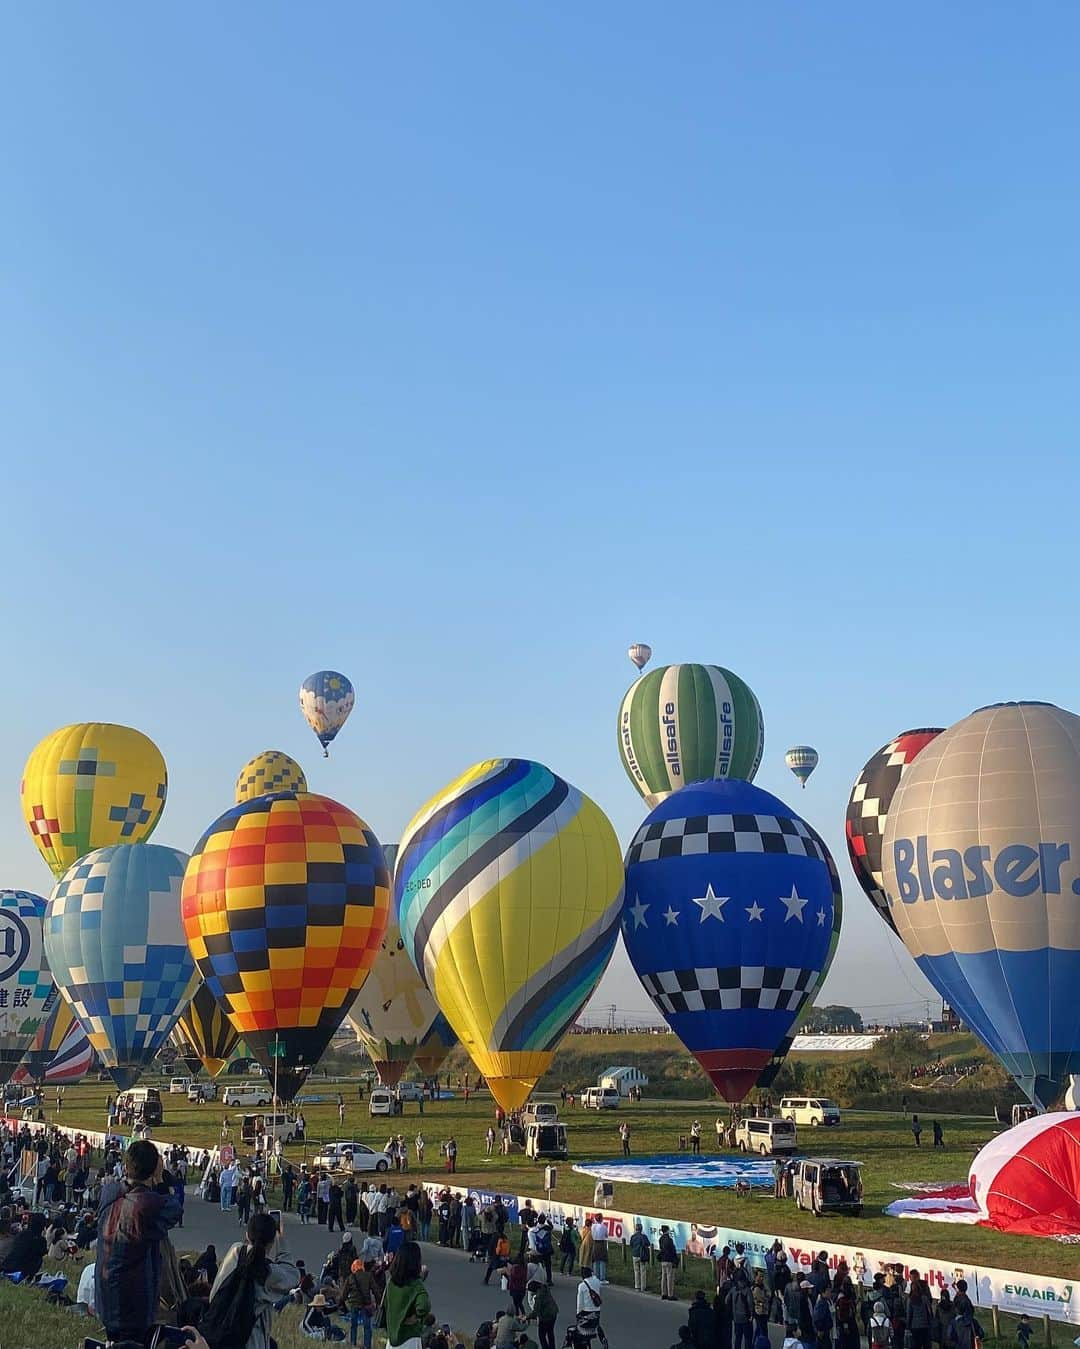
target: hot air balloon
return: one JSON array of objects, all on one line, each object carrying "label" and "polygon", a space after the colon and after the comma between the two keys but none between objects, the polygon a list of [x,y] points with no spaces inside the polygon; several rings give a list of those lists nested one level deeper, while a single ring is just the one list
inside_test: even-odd
[{"label": "hot air balloon", "polygon": [[[387,927],[370,973],[349,1012],[349,1022],[377,1071],[382,1085],[396,1086],[440,1013],[404,946],[395,914],[392,907]],[[383,850],[391,878],[398,849],[396,845],[386,845]]]},{"label": "hot air balloon", "polygon": [[632,663],[636,666],[640,672],[652,657],[652,648],[648,644],[642,643],[633,643],[628,649],[628,657]]},{"label": "hot air balloon", "polygon": [[212,1078],[221,1073],[240,1038],[231,1022],[205,983],[200,982],[191,1000],[178,1021],[175,1034],[182,1040],[184,1047],[181,1051],[188,1062],[193,1058],[195,1062],[192,1072],[197,1072],[200,1063]]},{"label": "hot air balloon", "polygon": [[846,817],[846,836],[849,859],[857,880],[878,913],[892,930],[896,931],[883,885],[882,868],[882,845],[887,815],[897,788],[903,776],[920,751],[942,732],[942,728],[921,728],[903,732],[881,748],[867,761],[852,787]]},{"label": "hot air balloon", "polygon": [[43,1078],[48,1066],[56,1055],[75,1020],[70,1006],[55,987],[45,1005],[45,1013],[22,1060],[22,1064],[31,1080],[37,1081]]},{"label": "hot air balloon", "polygon": [[389,875],[380,843],[367,825],[350,810],[326,797],[305,793],[282,793],[237,804],[213,823],[196,846],[184,877],[182,913],[189,944],[209,991],[262,1065],[277,1074],[279,1098],[290,1101],[322,1054],[364,982],[379,949],[390,911]]},{"label": "hot air balloon", "polygon": [[819,761],[818,752],[810,745],[796,745],[788,750],[785,754],[785,764],[799,781],[802,788],[805,788],[806,782],[816,767]]},{"label": "hot air balloon", "polygon": [[354,690],[350,680],[343,674],[328,670],[318,672],[305,679],[300,689],[299,697],[303,715],[323,746],[324,757],[328,757],[328,747],[343,726],[353,708],[355,699]]},{"label": "hot air balloon", "polygon": [[20,791],[24,820],[40,853],[57,878],[90,850],[113,845],[146,841],[153,832],[165,803],[167,787],[166,765],[156,745],[139,731],[123,726],[104,723],[81,723],[60,728],[40,742],[26,761]]},{"label": "hot air balloon", "polygon": [[440,1070],[454,1047],[458,1042],[458,1037],[443,1014],[439,1012],[425,1038],[418,1047],[414,1056],[414,1062],[425,1078],[433,1078]]},{"label": "hot air balloon", "polygon": [[259,796],[284,791],[307,792],[307,784],[305,776],[299,765],[290,756],[279,750],[266,750],[255,756],[246,763],[238,775],[235,790],[235,801],[239,803]]},{"label": "hot air balloon", "polygon": [[54,994],[54,980],[45,961],[43,941],[44,898],[26,891],[3,888],[0,892],[0,1084],[6,1082],[19,1064],[30,1045]]},{"label": "hot air balloon", "polygon": [[520,1107],[551,1062],[555,1048],[602,976],[616,941],[621,907],[622,875],[617,838],[605,815],[589,798],[540,764],[520,759],[498,759],[476,764],[428,802],[414,818],[403,836],[395,873],[395,892],[402,938],[437,1003],[505,1111]]},{"label": "hot air balloon", "polygon": [[94,850],[72,865],[57,883],[48,902],[45,921],[45,952],[57,983],[105,1067],[121,1091],[131,1086],[165,1043],[197,983],[197,975],[180,925],[179,898],[187,855],[169,847],[138,843]]},{"label": "hot air balloon", "polygon": [[659,1011],[701,1065],[724,1100],[735,1102],[745,1097],[821,983],[833,942],[836,870],[821,840],[812,829],[778,798],[743,781],[730,780],[695,783],[676,793],[651,812],[637,832],[627,854],[623,935],[632,965]]},{"label": "hot air balloon", "polygon": [[[60,1017],[54,1021],[49,1017],[51,1025],[49,1040],[55,1042],[55,1047],[49,1054],[43,1065],[29,1068],[25,1059],[12,1077],[12,1081],[70,1085],[81,1080],[94,1067],[95,1055],[87,1037],[71,1014],[68,1004],[59,996],[54,1010],[62,1008]],[[45,1026],[44,1022],[35,1036],[34,1044],[37,1045]],[[66,1030],[62,1036],[57,1037],[57,1027],[66,1023]]]},{"label": "hot air balloon", "polygon": [[1080,717],[1045,703],[1011,703],[983,708],[943,732],[924,747],[902,778],[887,815],[883,852],[884,885],[899,936],[933,986],[1002,1063],[1037,1107],[1046,1108],[1062,1095],[1071,1074],[1080,1071],[1077,989],[1080,981]]},{"label": "hot air balloon", "polygon": [[650,806],[654,806],[687,783],[722,778],[753,779],[761,760],[764,742],[763,720],[759,703],[749,686],[735,674],[718,666],[689,664],[660,667],[639,678],[625,695],[618,719],[619,751],[625,771]]},{"label": "hot air balloon", "polygon": [[169,1044],[176,1053],[177,1058],[192,1077],[196,1077],[202,1067],[202,1060],[189,1041],[178,1022],[171,1033],[169,1039]]},{"label": "hot air balloon", "polygon": [[[831,936],[828,951],[817,984],[818,989],[823,985],[827,977],[838,947],[843,918],[843,900],[841,883],[834,860],[819,835],[811,829],[813,836],[820,846],[829,869],[833,890],[833,911]],[[797,1035],[801,1032],[804,1024],[813,1008],[813,1000],[808,998],[805,1002],[790,1030],[781,1041],[769,1062],[758,1077],[755,1086],[765,1091],[773,1085]]]}]

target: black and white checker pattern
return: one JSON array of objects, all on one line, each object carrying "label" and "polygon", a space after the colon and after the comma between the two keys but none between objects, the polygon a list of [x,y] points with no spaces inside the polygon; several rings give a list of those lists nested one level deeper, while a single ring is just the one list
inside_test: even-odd
[{"label": "black and white checker pattern", "polygon": [[706,1011],[732,1011],[746,1009],[781,1010],[798,1012],[817,986],[819,971],[794,967],[738,967],[698,968],[663,971],[640,975],[641,981],[658,1009],[667,1014]]},{"label": "black and white checker pattern", "polygon": [[824,860],[825,853],[814,832],[800,819],[754,814],[719,814],[704,816],[693,816],[646,824],[636,834],[626,854],[626,865],[672,857],[718,853],[744,853],[783,854]]}]

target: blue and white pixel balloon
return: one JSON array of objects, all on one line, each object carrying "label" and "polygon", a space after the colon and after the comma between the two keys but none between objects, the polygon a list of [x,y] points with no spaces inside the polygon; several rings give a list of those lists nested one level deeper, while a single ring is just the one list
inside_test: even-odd
[{"label": "blue and white pixel balloon", "polygon": [[44,957],[43,938],[44,899],[28,891],[0,888],[0,1085],[8,1080],[29,1047],[44,1016],[55,985]]},{"label": "blue and white pixel balloon", "polygon": [[200,979],[183,931],[180,912],[181,885],[188,855],[164,846],[138,843],[94,850],[70,866],[57,883],[48,902],[45,920],[45,952],[56,983],[119,1088],[131,1086],[167,1039]]},{"label": "blue and white pixel balloon", "polygon": [[743,1100],[817,988],[830,961],[838,881],[831,857],[817,833],[778,798],[748,782],[729,778],[683,786],[653,810],[637,832],[627,854],[623,934],[630,960],[651,999],[727,1101]]}]

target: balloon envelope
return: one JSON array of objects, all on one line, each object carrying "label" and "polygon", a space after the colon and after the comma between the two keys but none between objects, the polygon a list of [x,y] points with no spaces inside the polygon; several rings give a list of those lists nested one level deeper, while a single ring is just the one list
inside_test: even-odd
[{"label": "balloon envelope", "polygon": [[0,1085],[8,1080],[23,1058],[55,997],[55,985],[44,956],[43,927],[46,901],[41,897],[23,890],[3,889],[0,893]]},{"label": "balloon envelope", "polygon": [[835,866],[817,834],[778,798],[745,782],[733,780],[696,783],[672,795],[647,817],[628,848],[623,933],[631,963],[657,1008],[700,1063],[725,1101],[739,1101],[747,1094],[819,986],[832,950],[837,883]]},{"label": "balloon envelope", "polygon": [[652,649],[648,644],[642,643],[633,643],[628,649],[628,657],[633,664],[641,671],[651,658],[652,654]]},{"label": "balloon envelope", "polygon": [[70,867],[56,885],[49,900],[45,920],[45,953],[57,983],[108,1072],[121,1090],[130,1087],[164,1044],[196,985],[197,975],[180,925],[179,898],[187,855],[168,847],[139,843],[94,850]]},{"label": "balloon envelope", "polygon": [[897,932],[928,980],[1005,1066],[1031,1100],[1045,1109],[1064,1093],[1070,1074],[1080,1071],[1080,747],[1080,718],[1048,703],[1012,703],[981,709],[937,736],[920,753],[901,780],[888,813],[883,852],[884,882]]},{"label": "balloon envelope", "polygon": [[443,1014],[439,1012],[430,1030],[417,1049],[414,1058],[417,1067],[425,1077],[433,1077],[442,1067],[455,1045],[459,1042],[456,1034]]},{"label": "balloon envelope", "polygon": [[979,1151],[969,1171],[970,1192],[981,1210],[983,1224],[1011,1233],[1076,1238],[1080,1235],[1080,1116],[1070,1111],[1035,1116],[996,1136]]},{"label": "balloon envelope", "polygon": [[138,730],[108,723],[81,723],[60,728],[39,743],[25,764],[20,792],[23,815],[36,847],[54,875],[60,876],[74,862],[95,848],[147,840],[156,826],[166,799],[167,775],[164,760],[156,745]]},{"label": "balloon envelope", "polygon": [[211,991],[201,980],[191,1000],[180,1016],[175,1033],[179,1041],[177,1046],[194,1072],[202,1065],[211,1077],[215,1077],[221,1072],[240,1039],[239,1035]]},{"label": "balloon envelope", "polygon": [[887,816],[900,781],[921,750],[940,734],[943,728],[921,728],[903,732],[876,752],[864,766],[852,788],[847,809],[845,829],[849,859],[858,882],[880,916],[895,933],[896,927],[891,914],[882,874],[882,847]]},{"label": "balloon envelope", "polygon": [[520,759],[499,759],[476,764],[428,802],[405,830],[395,872],[395,892],[402,938],[433,996],[504,1110],[520,1107],[553,1059],[553,1051],[602,976],[617,937],[623,883],[618,844],[609,820],[589,798],[540,764]]},{"label": "balloon envelope", "polygon": [[804,788],[809,777],[813,772],[819,761],[818,752],[812,746],[804,745],[797,745],[788,750],[785,754],[785,764]]},{"label": "balloon envelope", "polygon": [[235,799],[238,803],[260,796],[282,791],[307,792],[307,784],[305,775],[297,762],[284,752],[277,750],[266,750],[250,759],[239,772],[235,787]]},{"label": "balloon envelope", "polygon": [[353,709],[355,698],[353,686],[347,677],[338,672],[327,670],[316,673],[305,679],[300,689],[299,698],[303,715],[324,749],[333,741]]},{"label": "balloon envelope", "polygon": [[46,1005],[46,1012],[22,1060],[31,1080],[41,1080],[71,1028],[76,1023],[70,1005],[54,985],[54,991]]},{"label": "balloon envelope", "polygon": [[688,664],[660,667],[639,678],[625,694],[618,720],[619,752],[626,773],[650,806],[654,806],[687,783],[729,777],[752,780],[760,763],[764,742],[763,720],[757,697],[745,682],[730,671],[714,665]]},{"label": "balloon envelope", "polygon": [[215,821],[196,845],[183,882],[182,915],[188,940],[207,987],[268,1073],[277,1068],[279,1097],[290,1101],[321,1056],[367,976],[379,948],[390,910],[389,876],[381,846],[370,828],[346,806],[316,794],[280,793],[237,804]]},{"label": "balloon envelope", "polygon": [[[404,947],[396,917],[393,910],[370,974],[349,1011],[349,1021],[385,1086],[394,1086],[402,1077],[438,1015],[438,1008]],[[387,845],[383,851],[392,877],[397,850],[396,845]]]}]

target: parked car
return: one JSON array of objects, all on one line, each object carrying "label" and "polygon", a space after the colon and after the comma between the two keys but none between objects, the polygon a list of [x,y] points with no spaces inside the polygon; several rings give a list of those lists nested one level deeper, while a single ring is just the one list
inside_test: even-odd
[{"label": "parked car", "polygon": [[565,1124],[549,1120],[528,1122],[525,1125],[525,1156],[535,1158],[551,1158],[564,1159],[568,1157],[567,1129]]},{"label": "parked car", "polygon": [[403,1102],[407,1101],[416,1102],[425,1098],[423,1084],[415,1081],[402,1081],[397,1085],[396,1092],[398,1099]]},{"label": "parked car", "polygon": [[861,1163],[843,1160],[810,1158],[801,1160],[797,1165],[793,1179],[795,1201],[798,1209],[807,1209],[816,1214],[842,1213],[858,1216],[863,1209],[863,1187],[861,1177]]},{"label": "parked car", "polygon": [[531,1123],[554,1123],[558,1118],[558,1108],[554,1102],[533,1101],[527,1104],[522,1115],[522,1123],[527,1126]]},{"label": "parked car", "polygon": [[797,1131],[794,1123],[786,1119],[773,1117],[767,1118],[748,1117],[741,1120],[736,1127],[736,1144],[741,1151],[757,1153],[761,1155],[792,1154],[797,1145]]},{"label": "parked car", "polygon": [[841,1120],[839,1107],[834,1101],[824,1098],[804,1098],[787,1097],[780,1101],[780,1115],[798,1125],[812,1127],[838,1125]]},{"label": "parked car", "polygon": [[391,1115],[401,1113],[401,1101],[394,1090],[386,1087],[372,1088],[369,1098],[369,1112],[370,1116]]},{"label": "parked car", "polygon": [[236,1086],[226,1086],[222,1100],[225,1107],[236,1106],[247,1106],[256,1107],[272,1104],[272,1093],[269,1087],[259,1083],[248,1081]]},{"label": "parked car", "polygon": [[286,1113],[244,1114],[241,1120],[241,1138],[244,1143],[255,1145],[268,1135],[273,1140],[280,1139],[283,1144],[288,1144],[300,1136],[298,1123],[295,1117]]},{"label": "parked car", "polygon": [[[316,1169],[387,1172],[392,1162],[386,1153],[359,1142],[334,1142],[321,1145],[311,1164]],[[351,1157],[351,1169],[349,1164]]]},{"label": "parked car", "polygon": [[615,1109],[619,1107],[621,1100],[620,1093],[615,1087],[609,1086],[604,1087],[592,1086],[585,1089],[581,1095],[581,1103],[584,1108],[601,1109]]},{"label": "parked car", "polygon": [[192,1078],[189,1076],[180,1076],[171,1078],[169,1085],[169,1094],[177,1094],[186,1096],[192,1084]]},{"label": "parked car", "polygon": [[118,1094],[115,1104],[117,1111],[131,1111],[137,1121],[150,1126],[160,1125],[163,1121],[163,1108],[160,1091],[156,1088],[136,1087]]},{"label": "parked car", "polygon": [[218,1085],[214,1080],[205,1082],[194,1082],[188,1087],[187,1098],[189,1102],[196,1102],[216,1100],[218,1095]]}]

